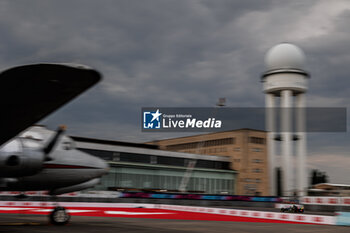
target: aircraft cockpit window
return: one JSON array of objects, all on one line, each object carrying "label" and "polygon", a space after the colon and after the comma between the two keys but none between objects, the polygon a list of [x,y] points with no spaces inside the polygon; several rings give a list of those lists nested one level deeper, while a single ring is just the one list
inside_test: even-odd
[{"label": "aircraft cockpit window", "polygon": [[21,138],[37,141],[43,141],[43,136],[39,133],[37,132],[28,131],[24,132],[22,135],[18,136]]},{"label": "aircraft cockpit window", "polygon": [[30,138],[31,139],[25,138],[21,138],[22,145],[25,147],[32,148],[38,148],[42,147],[41,143],[37,140]]},{"label": "aircraft cockpit window", "polygon": [[29,139],[37,141],[42,141],[44,140],[40,138],[36,138],[31,135],[28,135],[22,138]]}]

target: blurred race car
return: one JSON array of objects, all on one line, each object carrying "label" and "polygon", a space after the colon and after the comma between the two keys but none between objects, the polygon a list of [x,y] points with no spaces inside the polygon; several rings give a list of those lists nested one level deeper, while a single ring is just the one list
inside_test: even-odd
[{"label": "blurred race car", "polygon": [[280,212],[281,210],[281,212],[294,213],[304,213],[304,209],[303,205],[302,207],[299,207],[295,205],[291,206],[290,206],[286,208],[281,208]]}]

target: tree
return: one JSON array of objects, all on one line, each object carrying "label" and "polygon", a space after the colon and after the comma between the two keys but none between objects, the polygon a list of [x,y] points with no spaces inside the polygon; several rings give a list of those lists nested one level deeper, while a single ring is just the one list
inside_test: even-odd
[{"label": "tree", "polygon": [[311,186],[316,184],[323,183],[328,183],[328,177],[326,173],[327,172],[322,172],[316,169],[313,169],[311,172]]},{"label": "tree", "polygon": [[282,196],[282,172],[280,167],[277,167],[276,170],[276,180],[277,178],[276,182],[277,196]]}]

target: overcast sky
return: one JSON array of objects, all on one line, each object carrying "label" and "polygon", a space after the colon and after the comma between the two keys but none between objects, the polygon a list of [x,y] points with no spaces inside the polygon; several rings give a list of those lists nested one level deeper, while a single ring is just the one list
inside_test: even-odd
[{"label": "overcast sky", "polygon": [[[306,68],[311,74],[307,99],[307,106],[328,107],[350,107],[350,1],[308,0],[293,1],[205,0],[125,0],[33,1],[0,1],[0,68],[4,69],[16,65],[40,62],[74,62],[89,65],[103,73],[103,81],[41,122],[53,129],[60,124],[66,124],[71,135],[126,141],[139,142],[178,136],[183,134],[166,134],[144,133],[140,131],[140,107],[150,106],[173,107],[213,107],[219,97],[226,97],[228,107],[264,107],[264,99],[260,77],[264,70],[264,55],[269,48],[280,42],[292,42],[304,50],[307,60]],[[330,182],[350,184],[350,133],[308,134],[308,166],[326,171],[330,176]]]}]

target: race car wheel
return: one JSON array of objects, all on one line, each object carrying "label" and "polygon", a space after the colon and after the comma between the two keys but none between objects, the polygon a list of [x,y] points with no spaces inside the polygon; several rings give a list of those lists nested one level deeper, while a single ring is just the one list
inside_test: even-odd
[{"label": "race car wheel", "polygon": [[49,216],[50,222],[55,225],[65,225],[69,222],[70,216],[69,214],[64,207],[56,207],[51,213]]}]

